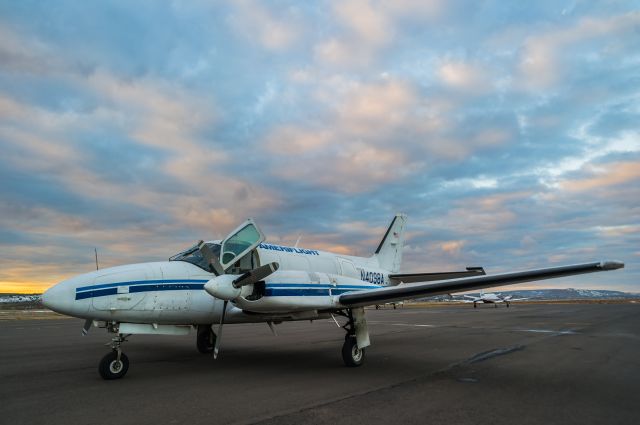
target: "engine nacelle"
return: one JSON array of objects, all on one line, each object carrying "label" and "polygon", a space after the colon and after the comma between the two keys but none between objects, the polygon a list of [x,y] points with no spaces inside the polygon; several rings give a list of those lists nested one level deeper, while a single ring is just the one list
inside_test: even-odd
[{"label": "engine nacelle", "polygon": [[339,295],[347,292],[365,289],[369,289],[373,287],[371,283],[348,277],[333,274],[298,271],[277,271],[269,276],[264,280],[248,286],[234,302],[236,306],[246,311],[261,313],[279,313],[301,311],[334,309],[340,306],[338,301]]}]

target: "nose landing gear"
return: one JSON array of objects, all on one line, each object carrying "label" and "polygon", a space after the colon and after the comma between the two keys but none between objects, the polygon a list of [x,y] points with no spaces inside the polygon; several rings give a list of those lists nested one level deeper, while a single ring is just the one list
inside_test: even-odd
[{"label": "nose landing gear", "polygon": [[117,336],[113,337],[111,342],[106,344],[111,346],[112,351],[103,357],[100,362],[98,370],[101,377],[106,380],[120,379],[127,373],[129,365],[128,357],[121,351],[121,344],[126,341],[127,336],[118,333]]}]

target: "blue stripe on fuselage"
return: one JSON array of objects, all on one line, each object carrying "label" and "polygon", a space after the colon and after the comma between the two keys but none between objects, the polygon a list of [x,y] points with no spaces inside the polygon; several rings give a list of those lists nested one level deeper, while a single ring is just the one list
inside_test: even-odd
[{"label": "blue stripe on fuselage", "polygon": [[291,283],[267,283],[266,286],[268,288],[272,287],[293,288],[335,288],[337,287],[342,288],[365,289],[374,289],[379,288],[382,286],[374,285],[365,285],[343,284],[334,285],[324,284],[319,284],[309,283],[305,284]]},{"label": "blue stripe on fuselage", "polygon": [[180,283],[205,283],[209,280],[180,279],[165,279],[163,280],[154,280],[132,281],[121,282],[92,285],[81,287],[76,288],[76,292],[106,288],[110,288],[120,286],[144,285],[153,284]]},{"label": "blue stripe on fuselage", "polygon": [[267,288],[265,291],[265,296],[329,296],[329,289],[285,289]]},{"label": "blue stripe on fuselage", "polygon": [[[117,295],[118,291],[118,287],[128,287],[128,293],[135,293],[157,291],[182,290],[202,290],[207,280],[187,280],[159,280],[137,281],[122,282],[94,285],[76,288],[76,300],[113,295]],[[344,285],[310,284],[286,283],[268,283],[265,288],[265,296],[321,296],[338,295],[347,292],[368,289],[375,289],[381,287],[376,285]]]},{"label": "blue stripe on fuselage", "polygon": [[[173,283],[171,284],[159,284],[141,285],[129,286],[128,293],[134,293],[156,291],[179,290],[202,290],[204,287],[204,283]],[[106,288],[90,290],[76,293],[76,300],[112,295],[116,295],[119,288],[115,287]],[[127,286],[122,283],[117,286]]]},{"label": "blue stripe on fuselage", "polygon": [[272,296],[276,297],[281,296],[320,296],[339,295],[347,292],[358,291],[353,289],[331,289],[331,292],[328,288],[324,289],[289,289],[267,288],[265,291],[265,296]]}]

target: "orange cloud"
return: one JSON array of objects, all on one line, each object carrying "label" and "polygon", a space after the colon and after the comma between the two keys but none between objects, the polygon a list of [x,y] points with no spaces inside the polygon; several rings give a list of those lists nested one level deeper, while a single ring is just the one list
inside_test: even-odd
[{"label": "orange cloud", "polygon": [[438,74],[441,80],[448,86],[466,93],[472,93],[476,94],[485,93],[492,89],[491,82],[488,77],[479,66],[460,61],[447,61],[440,66],[438,70]]},{"label": "orange cloud", "polygon": [[532,89],[546,88],[556,83],[563,76],[562,57],[568,47],[595,38],[618,37],[628,31],[633,39],[633,32],[640,23],[640,12],[635,11],[622,15],[604,18],[583,18],[571,27],[558,29],[540,33],[528,38],[525,43],[519,66],[523,86]]},{"label": "orange cloud", "polygon": [[404,21],[409,20],[428,22],[439,16],[443,10],[446,3],[440,0],[399,0],[395,1],[346,0],[334,3],[333,12],[336,21],[343,25],[346,33],[339,37],[331,37],[320,42],[315,46],[314,50],[316,61],[322,64],[346,68],[355,67],[361,67],[369,65],[379,52],[391,44],[397,31]]},{"label": "orange cloud", "polygon": [[440,246],[441,250],[450,255],[458,255],[464,246],[466,242],[467,241],[461,240],[455,240],[453,241],[448,241],[440,243]]},{"label": "orange cloud", "polygon": [[586,167],[592,176],[581,179],[569,180],[559,183],[559,188],[570,191],[584,191],[603,188],[628,183],[633,181],[640,180],[640,162],[617,162],[598,167],[592,166]]},{"label": "orange cloud", "polygon": [[230,19],[232,27],[241,35],[263,46],[264,48],[275,51],[282,51],[293,45],[300,39],[301,27],[297,21],[300,17],[280,13],[276,14],[274,13],[260,1],[246,0],[236,0],[230,4],[235,10]]}]

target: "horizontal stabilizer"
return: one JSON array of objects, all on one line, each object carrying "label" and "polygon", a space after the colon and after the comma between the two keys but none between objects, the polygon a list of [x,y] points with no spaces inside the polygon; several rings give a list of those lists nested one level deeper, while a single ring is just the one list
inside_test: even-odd
[{"label": "horizontal stabilizer", "polygon": [[390,274],[389,278],[392,284],[406,283],[425,282],[445,280],[465,277],[485,275],[485,270],[481,267],[467,267],[465,271],[442,272],[424,273],[396,274]]}]

